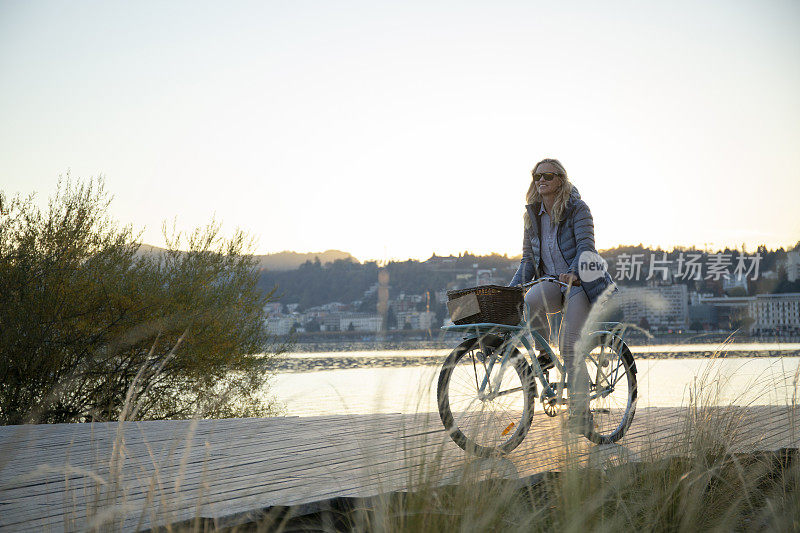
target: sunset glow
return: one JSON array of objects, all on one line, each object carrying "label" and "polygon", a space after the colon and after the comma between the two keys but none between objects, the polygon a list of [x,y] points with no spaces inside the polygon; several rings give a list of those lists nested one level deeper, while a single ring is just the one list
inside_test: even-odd
[{"label": "sunset glow", "polygon": [[41,201],[54,191],[58,175],[105,176],[117,219],[144,229],[143,242],[162,246],[161,221],[176,218],[178,227],[188,229],[207,222],[214,213],[229,231],[239,226],[258,238],[257,252],[344,250],[361,259],[416,258],[463,252],[520,254],[523,205],[533,163],[552,156],[561,160],[594,213],[598,249],[637,243],[665,246],[788,246],[800,239],[800,51],[798,2],[617,3],[615,8],[590,2],[564,4],[429,2],[402,3],[260,2],[208,3],[184,2],[7,2],[0,4],[0,178],[7,194],[37,192]]}]

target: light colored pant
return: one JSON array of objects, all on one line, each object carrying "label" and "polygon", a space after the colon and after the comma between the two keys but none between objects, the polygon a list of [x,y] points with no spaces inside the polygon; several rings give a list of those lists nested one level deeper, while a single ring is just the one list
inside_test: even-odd
[{"label": "light colored pant", "polygon": [[589,380],[584,357],[575,357],[575,347],[578,342],[590,310],[590,304],[584,290],[579,287],[573,287],[566,293],[561,293],[561,286],[548,282],[542,282],[530,288],[525,295],[525,306],[526,318],[531,328],[539,332],[545,339],[549,339],[550,330],[548,316],[562,311],[562,317],[559,335],[559,349],[565,364],[569,386],[571,410],[583,413],[588,407],[587,402]]}]

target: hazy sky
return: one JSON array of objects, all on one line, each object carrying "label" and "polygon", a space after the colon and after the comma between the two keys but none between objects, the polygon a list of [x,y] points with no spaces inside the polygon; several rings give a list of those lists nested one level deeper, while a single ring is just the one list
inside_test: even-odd
[{"label": "hazy sky", "polygon": [[7,194],[36,192],[44,199],[55,190],[58,174],[106,177],[116,219],[145,228],[144,242],[161,245],[161,220],[177,218],[178,227],[188,229],[217,216],[229,231],[238,226],[258,237],[258,252],[345,250],[360,258],[419,258],[459,251],[520,253],[524,197],[533,163],[544,157],[559,157],[594,214],[598,248],[637,243],[660,245],[789,245],[800,239],[800,1],[643,2],[257,2],[14,2],[0,0],[0,183]]}]

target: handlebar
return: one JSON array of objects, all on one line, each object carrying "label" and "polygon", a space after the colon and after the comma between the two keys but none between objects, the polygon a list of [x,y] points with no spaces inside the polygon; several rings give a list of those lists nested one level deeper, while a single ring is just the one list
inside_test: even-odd
[{"label": "handlebar", "polygon": [[581,281],[578,277],[571,285],[560,281],[557,277],[553,276],[544,276],[523,284],[520,286],[524,289],[545,281],[553,282],[564,287],[576,287],[581,285]]}]

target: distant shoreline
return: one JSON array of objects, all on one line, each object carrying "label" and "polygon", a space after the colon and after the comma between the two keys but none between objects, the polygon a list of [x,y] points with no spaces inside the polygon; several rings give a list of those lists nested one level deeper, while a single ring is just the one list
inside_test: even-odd
[{"label": "distant shoreline", "polygon": [[[337,356],[335,352],[328,352],[332,355],[325,357],[293,357],[289,356],[281,359],[275,367],[276,372],[287,373],[368,368],[389,368],[431,366],[440,366],[444,360],[444,355],[384,355],[377,353],[371,356],[353,355],[345,355]],[[714,357],[716,352],[710,351],[691,351],[687,352],[634,352],[634,356],[637,360],[650,359],[710,359]],[[800,349],[790,349],[788,350],[726,350],[720,358],[800,357]]]},{"label": "distant shoreline", "polygon": [[[381,341],[375,340],[352,340],[313,342],[295,342],[286,346],[288,353],[355,352],[380,350],[422,350],[426,349],[439,350],[451,349],[462,341],[463,335],[459,334],[452,334],[444,338],[423,340],[417,339],[389,339]],[[736,350],[737,344],[780,344],[791,345],[800,343],[800,339],[796,338],[776,339],[741,338],[735,339],[731,342],[725,342],[727,337],[721,335],[714,337],[699,337],[665,336],[648,339],[641,336],[632,336],[626,339],[628,346],[647,346],[650,350],[661,345],[677,345],[704,344],[716,346],[726,345],[725,353],[729,353]],[[781,352],[786,350],[777,350]]]}]

